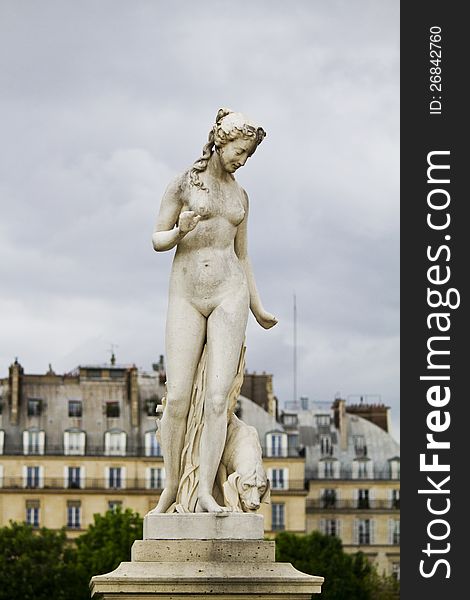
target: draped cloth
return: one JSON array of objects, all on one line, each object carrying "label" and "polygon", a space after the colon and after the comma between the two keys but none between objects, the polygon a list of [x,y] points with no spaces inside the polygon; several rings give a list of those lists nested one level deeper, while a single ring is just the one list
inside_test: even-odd
[{"label": "draped cloth", "polygon": [[[195,513],[198,494],[199,472],[199,464],[200,458],[199,453],[201,436],[204,424],[204,408],[206,389],[207,355],[206,345],[205,345],[195,374],[181,459],[179,484],[175,503],[170,506],[166,513]],[[245,354],[246,348],[243,344],[241,351],[237,371],[228,396],[227,425],[235,409],[237,401],[243,382],[245,366]],[[222,506],[224,503],[224,485],[227,481],[227,475],[224,466],[220,464],[214,488],[214,497]],[[232,510],[240,510],[242,509],[232,505]]]}]

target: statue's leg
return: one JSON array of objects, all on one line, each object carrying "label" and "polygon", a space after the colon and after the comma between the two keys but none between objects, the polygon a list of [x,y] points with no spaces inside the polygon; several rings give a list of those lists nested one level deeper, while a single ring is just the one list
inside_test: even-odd
[{"label": "statue's leg", "polygon": [[152,512],[165,512],[175,500],[179,482],[180,462],[186,427],[186,421],[189,409],[194,375],[201,355],[206,333],[206,319],[190,304],[186,300],[170,298],[167,317],[166,336],[166,363],[167,385],[166,404],[160,424],[160,431],[166,476],[166,484],[156,507]]},{"label": "statue's leg", "polygon": [[228,397],[238,366],[242,345],[244,341],[248,311],[248,291],[243,288],[234,292],[231,297],[223,301],[209,316],[207,324],[207,365],[206,392],[204,408],[204,427],[201,435],[199,477],[198,504],[198,510],[210,512],[220,512],[224,509],[217,504],[212,495],[215,478],[225,444],[227,427],[227,409]]}]

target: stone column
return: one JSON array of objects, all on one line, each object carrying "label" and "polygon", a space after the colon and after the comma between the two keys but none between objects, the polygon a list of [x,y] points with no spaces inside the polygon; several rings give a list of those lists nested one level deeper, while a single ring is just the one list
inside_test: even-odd
[{"label": "stone column", "polygon": [[289,563],[275,562],[275,541],[264,541],[263,519],[261,515],[246,513],[231,513],[223,517],[212,513],[188,513],[184,514],[163,514],[147,515],[144,520],[144,539],[135,542],[132,548],[131,562],[122,562],[114,572],[93,577],[91,581],[91,592],[93,600],[149,600],[153,598],[169,600],[201,598],[207,596],[214,600],[240,600],[244,598],[298,600],[310,600],[312,594],[320,593],[323,577],[307,575],[297,570]]}]

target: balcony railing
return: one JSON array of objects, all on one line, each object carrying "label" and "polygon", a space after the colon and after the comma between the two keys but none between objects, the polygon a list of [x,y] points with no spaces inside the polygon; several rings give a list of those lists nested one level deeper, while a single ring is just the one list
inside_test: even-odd
[{"label": "balcony railing", "polygon": [[353,473],[351,465],[344,465],[335,473],[324,473],[316,468],[307,473],[307,478],[311,480],[331,481],[340,480],[356,480],[361,481],[384,480],[400,481],[400,477],[399,474],[392,473],[390,469],[385,469],[373,468],[370,473]]},{"label": "balcony railing", "polygon": [[354,500],[350,499],[344,500],[320,499],[307,499],[306,504],[307,512],[322,511],[349,510],[400,510],[400,504],[399,500],[388,500],[384,499],[374,500],[369,499],[368,501],[363,499]]},{"label": "balcony railing", "polygon": [[126,447],[125,451],[121,452],[117,449],[109,450],[105,450],[104,444],[100,445],[94,445],[86,444],[84,453],[79,452],[77,449],[68,449],[66,455],[63,444],[57,445],[48,444],[46,440],[44,451],[39,453],[39,447],[31,448],[25,453],[23,445],[15,445],[5,444],[3,455],[8,456],[8,455],[49,456],[114,456],[137,457],[144,457],[161,458],[161,454],[156,454],[152,455],[146,454],[146,449],[145,445],[134,446],[128,443]]},{"label": "balcony railing", "polygon": [[161,491],[164,485],[164,481],[157,480],[153,483],[153,487],[150,487],[150,480],[143,478],[127,478],[124,480],[111,482],[107,479],[103,478],[83,478],[79,481],[75,480],[71,481],[64,481],[64,478],[45,478],[38,481],[32,480],[28,481],[21,477],[4,477],[3,480],[2,490],[13,490],[26,489],[24,490],[38,489],[65,490],[70,489],[75,491],[82,490],[149,490],[157,492]]},{"label": "balcony railing", "polygon": [[[150,489],[158,491],[164,487],[164,481],[156,479],[150,487],[150,480],[143,478],[127,478],[123,480],[121,475],[121,481],[110,482],[110,480],[103,478],[89,478],[73,479],[64,481],[64,478],[25,479],[21,477],[3,477],[3,484],[0,488],[4,490],[15,489],[76,489],[74,490],[85,489],[91,490],[96,489],[123,489],[130,490],[135,489],[139,490]],[[275,494],[286,492],[305,492],[306,489],[304,480],[289,480],[282,488],[271,485],[271,492]]]}]

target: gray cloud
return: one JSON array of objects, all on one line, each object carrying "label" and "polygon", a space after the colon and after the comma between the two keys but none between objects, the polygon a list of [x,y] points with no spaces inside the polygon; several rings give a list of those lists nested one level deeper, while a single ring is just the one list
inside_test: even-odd
[{"label": "gray cloud", "polygon": [[50,361],[57,370],[70,370],[78,362],[105,361],[110,342],[118,343],[118,359],[147,368],[164,347],[164,326],[171,255],[154,254],[149,241],[163,190],[173,176],[197,159],[218,108],[225,105],[245,112],[265,127],[268,137],[238,177],[250,196],[249,249],[264,304],[281,318],[278,327],[266,333],[251,320],[247,334],[249,370],[274,372],[275,390],[281,401],[292,399],[292,294],[296,292],[299,309],[299,393],[327,401],[339,390],[345,395],[377,393],[391,408],[398,437],[399,393],[399,242],[398,73],[399,47],[398,2],[302,0],[294,3],[261,0],[236,6],[226,1],[166,3],[142,0],[68,3],[48,0],[40,3],[3,1],[0,23],[0,63],[4,92],[0,101],[2,140],[0,147],[0,250],[1,312],[0,357],[3,373],[16,354],[27,371],[44,371]]}]

